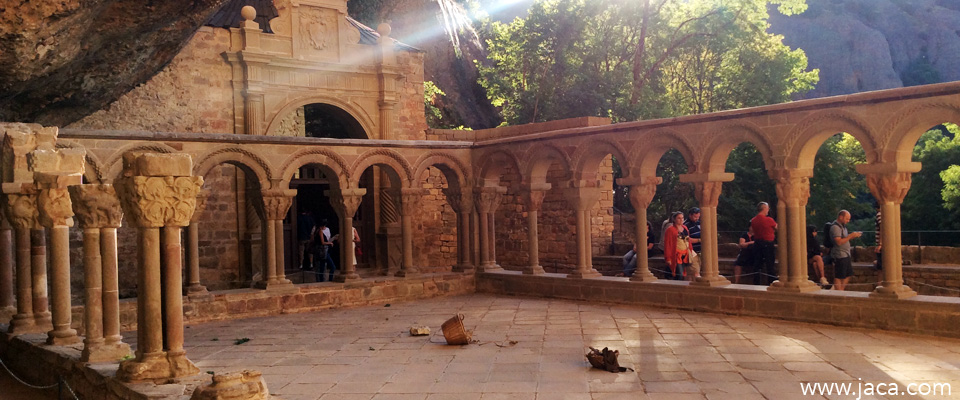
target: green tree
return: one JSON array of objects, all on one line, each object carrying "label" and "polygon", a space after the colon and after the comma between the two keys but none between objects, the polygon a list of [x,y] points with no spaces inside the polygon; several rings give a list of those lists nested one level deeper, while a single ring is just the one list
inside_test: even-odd
[{"label": "green tree", "polygon": [[956,186],[951,186],[947,179],[953,179],[954,174],[950,168],[960,162],[960,127],[954,124],[944,124],[933,128],[922,135],[914,149],[913,159],[922,163],[922,169],[912,176],[911,188],[903,202],[901,212],[901,224],[904,230],[947,230],[960,229],[960,208],[948,208],[948,204],[952,204],[950,194]]},{"label": "green tree", "polygon": [[860,143],[852,136],[844,132],[830,137],[818,150],[814,165],[814,174],[810,181],[811,194],[807,208],[807,223],[821,229],[824,223],[835,220],[839,211],[845,209],[849,211],[853,219],[851,229],[874,231],[873,220],[876,211],[871,202],[872,198],[863,176],[856,171],[855,166],[866,162],[866,156]]},{"label": "green tree", "polygon": [[767,175],[761,154],[752,144],[744,143],[733,150],[728,158],[725,171],[735,173],[734,181],[724,184],[718,207],[718,231],[741,232],[746,231],[749,220],[756,215],[756,205],[760,202],[767,202],[776,207],[776,188],[774,183]]},{"label": "green tree", "polygon": [[960,211],[960,165],[951,165],[949,168],[941,172],[940,175],[944,183],[944,187],[941,191],[945,207],[950,210],[955,211]]}]

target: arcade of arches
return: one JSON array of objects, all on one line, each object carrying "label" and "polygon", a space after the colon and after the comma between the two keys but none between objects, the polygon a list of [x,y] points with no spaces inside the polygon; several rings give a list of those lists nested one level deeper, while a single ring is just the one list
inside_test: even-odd
[{"label": "arcade of arches", "polygon": [[[136,357],[121,363],[117,378],[124,381],[161,380],[198,373],[183,349],[184,310],[195,302],[232,296],[275,296],[280,310],[292,311],[315,290],[347,290],[364,282],[404,282],[435,274],[458,274],[462,291],[481,290],[610,301],[660,303],[698,309],[956,336],[949,322],[960,318],[960,303],[926,299],[903,282],[901,247],[885,245],[882,285],[868,295],[824,294],[808,279],[804,228],[814,157],[822,143],[839,132],[849,133],[863,145],[867,162],[859,167],[883,212],[883,242],[900,243],[899,211],[919,164],[910,159],[920,134],[945,121],[960,122],[960,83],[951,83],[867,93],[671,119],[612,124],[603,119],[587,118],[477,131],[428,130],[423,122],[421,54],[390,39],[388,26],[381,27],[377,44],[360,44],[357,29],[345,16],[345,2],[304,2],[282,10],[273,34],[263,33],[249,17],[240,29],[202,31],[166,71],[110,108],[64,129],[24,124],[3,124],[3,228],[0,232],[0,307],[10,316],[9,335],[45,332],[51,346],[83,342],[82,361],[119,361],[131,351],[119,335],[124,326],[138,329]],[[656,281],[642,246],[637,273],[631,278],[600,277],[592,262],[605,248],[612,229],[612,158],[617,159],[636,214],[637,237],[645,237],[646,212],[660,180],[655,171],[663,153],[677,149],[689,166],[681,181],[693,183],[702,216],[702,276],[689,284]],[[718,272],[717,200],[734,176],[724,170],[729,152],[744,141],[756,146],[777,189],[779,277],[764,293],[732,284]],[[338,241],[336,283],[312,283],[314,273],[300,271],[300,210],[328,219],[334,232],[360,232],[360,253],[345,240]],[[175,106],[157,108],[170,126],[127,113],[162,92],[159,81],[182,79],[177,73],[217,62],[209,79],[198,80],[193,90],[218,97],[191,111]],[[286,24],[320,20],[332,39],[309,42]],[[838,311],[824,321],[802,313],[797,301],[826,303]],[[839,320],[845,308],[888,310],[850,322]],[[302,310],[361,303],[377,286],[350,294],[353,298]],[[251,298],[237,315],[263,315]],[[781,309],[749,308],[767,297]],[[84,304],[82,318],[73,318],[73,304]],[[137,296],[134,308],[118,298]],[[221,54],[206,54],[212,42]],[[405,298],[402,292],[381,298]]]}]

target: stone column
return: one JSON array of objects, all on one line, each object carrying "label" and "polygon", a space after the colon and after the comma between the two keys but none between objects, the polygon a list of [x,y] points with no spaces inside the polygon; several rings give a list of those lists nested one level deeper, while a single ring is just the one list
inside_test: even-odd
[{"label": "stone column", "polygon": [[295,290],[292,282],[285,277],[285,265],[283,231],[283,222],[296,195],[296,189],[273,189],[262,191],[262,204],[266,230],[264,240],[267,256],[266,270],[264,276],[264,281],[258,282],[257,287],[269,290]]},{"label": "stone column", "polygon": [[401,277],[409,277],[420,273],[413,263],[413,219],[422,195],[422,189],[416,188],[401,188],[401,217],[402,239],[402,250],[403,256],[401,265],[401,269],[397,272],[396,276]]},{"label": "stone column", "polygon": [[122,210],[114,188],[108,184],[87,184],[68,187],[76,217],[83,232],[83,261],[85,285],[84,290],[84,319],[85,335],[81,361],[88,362],[106,362],[119,360],[130,354],[130,345],[123,343],[119,328],[118,280],[116,250],[116,230],[122,223]]},{"label": "stone column", "polygon": [[538,217],[547,190],[552,187],[549,183],[535,185],[533,183],[524,195],[527,205],[528,221],[528,243],[529,247],[528,266],[524,269],[523,273],[537,275],[545,273],[544,269],[539,262]]},{"label": "stone column", "polygon": [[207,190],[201,190],[197,197],[197,208],[190,220],[190,224],[187,228],[187,241],[186,254],[188,274],[188,284],[186,290],[190,298],[194,298],[203,297],[208,294],[207,288],[200,283],[199,243],[199,235],[198,222],[206,207],[206,202],[210,192]]},{"label": "stone column", "polygon": [[601,192],[597,184],[588,187],[584,182],[573,182],[569,188],[565,189],[564,195],[575,211],[576,223],[577,252],[578,256],[577,269],[568,275],[569,278],[583,278],[598,277],[602,275],[592,267],[592,247],[590,211],[598,202]]},{"label": "stone column", "polygon": [[478,189],[475,193],[475,201],[478,214],[480,258],[480,264],[478,267],[478,272],[502,271],[503,269],[496,263],[495,254],[495,235],[494,228],[491,223],[504,193],[506,192],[506,188],[499,186],[486,186]]},{"label": "stone column", "polygon": [[732,173],[719,173],[691,174],[680,175],[681,182],[693,182],[695,189],[695,195],[700,205],[701,213],[701,276],[691,284],[703,286],[721,286],[731,284],[726,278],[719,275],[717,220],[717,208],[723,182],[731,182],[734,177]]},{"label": "stone column", "polygon": [[50,231],[50,251],[51,295],[53,328],[48,334],[47,343],[53,345],[68,345],[80,342],[76,330],[71,328],[72,318],[70,276],[70,255],[69,228],[74,225],[72,205],[67,186],[81,184],[84,167],[85,151],[74,149],[61,149],[59,150],[34,150],[29,156],[30,168],[35,174],[35,179],[39,192],[37,200],[40,224]]},{"label": "stone column", "polygon": [[920,163],[911,163],[905,166],[886,164],[861,165],[857,167],[858,172],[866,175],[867,182],[869,189],[880,205],[882,214],[881,231],[883,245],[882,249],[883,279],[882,285],[878,287],[870,295],[874,297],[903,299],[918,295],[915,291],[904,284],[902,268],[902,242],[900,224],[900,207],[910,187],[912,173],[920,171]]},{"label": "stone column", "polygon": [[32,227],[39,224],[37,220],[36,195],[14,194],[5,195],[4,208],[8,219],[13,227],[15,241],[16,271],[16,313],[11,320],[9,326],[9,333],[16,335],[27,333],[46,332],[46,325],[37,325],[33,307],[34,296],[32,280],[31,243],[31,231]]},{"label": "stone column", "polygon": [[452,271],[455,272],[470,273],[474,272],[474,265],[472,259],[470,225],[470,217],[473,207],[473,201],[471,195],[462,193],[461,188],[451,186],[443,190],[448,203],[457,215],[457,265],[453,266]]},{"label": "stone column", "polygon": [[[819,286],[808,279],[808,267],[806,245],[805,207],[810,196],[809,179],[811,171],[784,170],[779,172],[776,184],[777,195],[780,203],[785,204],[786,212],[785,218],[777,217],[784,222],[778,222],[778,236],[779,246],[786,255],[780,258],[780,278],[776,285],[771,285],[769,290],[777,290],[793,292],[807,292],[820,290]],[[786,264],[786,273],[784,273],[784,264]],[[785,234],[780,233],[785,230]]]},{"label": "stone column", "polygon": [[13,282],[13,249],[11,228],[5,217],[0,212],[0,311],[15,312],[15,307]]},{"label": "stone column", "polygon": [[336,274],[334,279],[339,282],[346,282],[360,279],[354,263],[355,253],[351,244],[353,243],[353,218],[361,203],[363,197],[366,193],[366,189],[358,188],[351,189],[329,190],[325,192],[338,215],[340,220],[340,259],[342,264]]},{"label": "stone column", "polygon": [[123,381],[147,381],[162,382],[174,378],[196,374],[200,372],[186,356],[183,345],[182,275],[180,229],[188,225],[196,207],[196,199],[203,181],[202,177],[191,176],[192,162],[187,154],[165,154],[132,152],[124,155],[124,175],[116,184],[124,210],[139,230],[138,263],[138,339],[135,359],[122,362],[116,376]]},{"label": "stone column", "polygon": [[649,265],[649,256],[647,246],[647,223],[648,219],[647,210],[655,195],[657,185],[662,182],[662,178],[656,177],[645,177],[630,185],[629,199],[635,210],[635,219],[636,223],[635,236],[635,241],[637,249],[637,268],[630,280],[632,281],[647,282],[657,281],[657,278],[650,272]]}]

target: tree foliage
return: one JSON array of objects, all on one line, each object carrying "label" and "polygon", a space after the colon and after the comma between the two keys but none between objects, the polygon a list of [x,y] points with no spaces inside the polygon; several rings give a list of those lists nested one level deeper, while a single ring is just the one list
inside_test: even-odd
[{"label": "tree foliage", "polygon": [[856,171],[855,166],[866,162],[865,152],[859,142],[850,134],[842,133],[833,136],[823,143],[817,153],[814,165],[814,174],[810,181],[811,196],[807,206],[807,218],[808,224],[820,227],[836,218],[840,210],[846,210],[850,212],[853,220],[851,230],[874,231],[874,218],[876,210],[872,203],[873,198],[866,184],[865,178]]},{"label": "tree foliage", "polygon": [[956,178],[956,165],[960,163],[960,127],[954,124],[945,124],[933,128],[922,135],[913,152],[914,160],[922,163],[922,169],[912,176],[911,188],[903,202],[901,213],[901,224],[904,230],[943,230],[960,229],[960,208],[956,207],[956,198],[954,194],[958,189]]},{"label": "tree foliage", "polygon": [[766,33],[769,4],[778,4],[784,13],[803,11],[804,0],[708,0],[693,2],[678,0],[623,1],[619,0],[539,0],[532,5],[528,17],[508,24],[491,23],[486,28],[489,59],[480,66],[482,84],[509,124],[526,123],[581,116],[607,116],[620,121],[691,114],[788,101],[791,95],[811,89],[818,79],[818,70],[807,71],[807,58],[801,49],[793,50],[782,43],[782,37]]}]

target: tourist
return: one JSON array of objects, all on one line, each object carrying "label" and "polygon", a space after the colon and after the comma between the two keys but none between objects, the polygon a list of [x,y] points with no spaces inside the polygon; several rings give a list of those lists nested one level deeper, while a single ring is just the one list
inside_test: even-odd
[{"label": "tourist", "polygon": [[697,254],[701,253],[701,225],[700,221],[701,213],[701,209],[694,207],[689,209],[687,215],[687,220],[684,225],[688,228],[690,239],[690,243],[692,244],[692,248]]},{"label": "tourist", "polygon": [[862,232],[857,232],[849,233],[846,226],[851,220],[851,214],[846,210],[841,210],[830,229],[830,236],[833,242],[831,253],[835,270],[834,287],[835,290],[844,290],[853,274],[851,255],[851,246],[850,241],[862,236]]},{"label": "tourist", "polygon": [[310,212],[305,209],[298,214],[297,223],[298,240],[299,248],[298,246],[299,265],[301,269],[309,269],[313,264],[312,255],[308,246],[310,242],[311,236],[315,227],[315,222]]},{"label": "tourist", "polygon": [[740,250],[734,264],[734,283],[739,285],[741,276],[742,276],[744,267],[748,268],[749,273],[756,273],[756,271],[751,271],[754,267],[754,247],[755,241],[752,227],[748,227],[748,231],[743,234],[739,239],[738,246]]},{"label": "tourist", "polygon": [[[355,226],[352,228],[353,238],[351,242],[351,247],[350,251],[354,253],[353,265],[357,265],[360,257],[362,256],[362,252],[360,248],[360,238],[357,230]],[[356,221],[353,222],[356,224]]]},{"label": "tourist", "polygon": [[[336,266],[331,256],[331,250],[333,243],[337,236],[330,237],[331,232],[327,226],[328,224],[326,220],[320,220],[312,238],[311,249],[313,253],[314,261],[314,266],[317,282],[332,281],[336,268]],[[329,268],[329,278],[325,277],[327,268]]]},{"label": "tourist", "polygon": [[629,251],[623,256],[623,276],[627,277],[631,277],[635,271],[637,267],[637,247],[635,243],[633,248]]},{"label": "tourist", "polygon": [[758,214],[751,219],[751,226],[755,236],[754,263],[757,274],[754,279],[755,284],[760,284],[767,285],[772,282],[772,278],[777,276],[777,272],[775,269],[775,231],[778,225],[775,220],[768,216],[769,210],[769,204],[765,202],[760,202],[757,207]]},{"label": "tourist", "polygon": [[817,237],[817,230],[815,225],[808,225],[807,230],[807,255],[808,263],[812,266],[817,277],[819,285],[826,287],[829,283],[825,276],[824,269],[824,262],[822,255],[821,246]]},{"label": "tourist", "polygon": [[684,280],[686,270],[690,265],[690,252],[689,233],[688,229],[684,224],[684,217],[683,213],[678,211],[673,213],[669,219],[673,222],[666,230],[664,235],[665,260],[670,268],[666,271],[667,275],[667,279],[678,280]]}]

